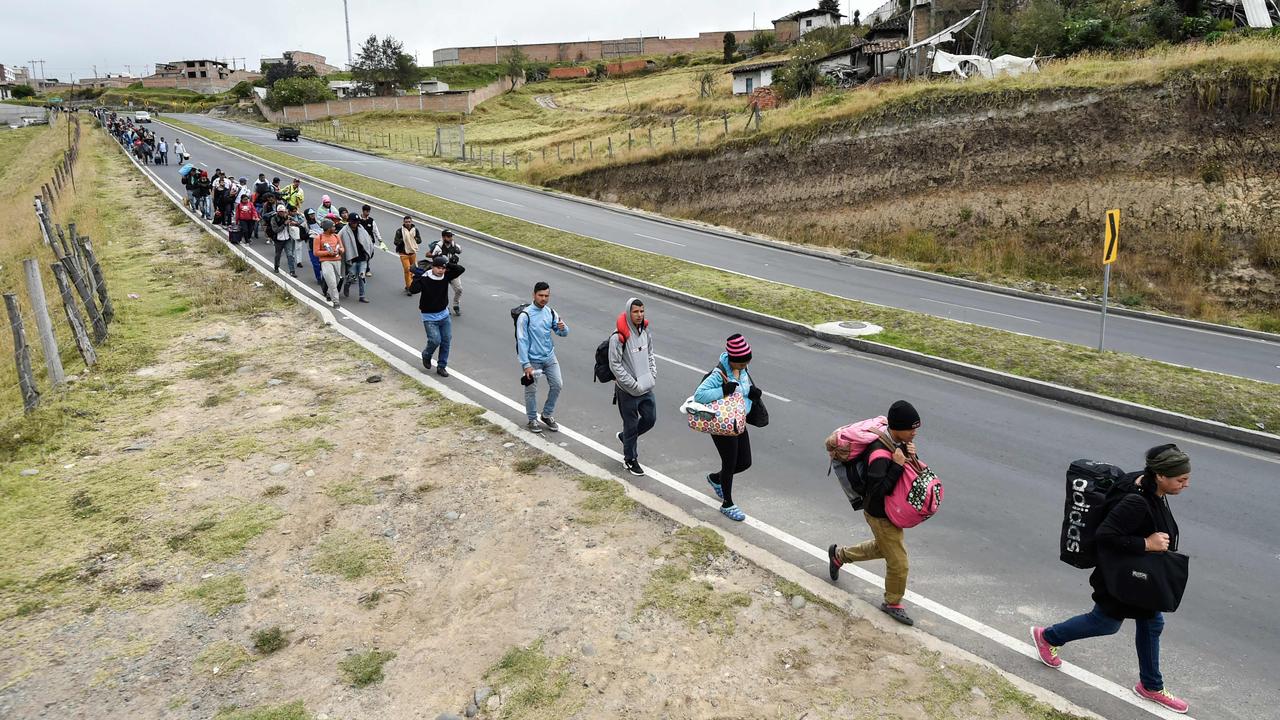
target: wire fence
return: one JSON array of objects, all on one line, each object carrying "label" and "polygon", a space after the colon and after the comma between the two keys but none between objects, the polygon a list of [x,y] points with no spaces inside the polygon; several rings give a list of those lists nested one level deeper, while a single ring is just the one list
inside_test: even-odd
[{"label": "wire fence", "polygon": [[540,147],[532,147],[536,142],[526,142],[516,147],[506,143],[467,138],[467,124],[436,125],[430,133],[372,131],[367,127],[355,124],[344,125],[339,121],[318,121],[302,125],[307,136],[344,145],[411,155],[423,158],[433,157],[488,167],[518,170],[538,164],[580,164],[594,162],[626,161],[642,154],[651,154],[678,148],[694,148],[737,136],[749,135],[759,131],[763,124],[763,114],[758,105],[753,104],[743,112],[732,113],[726,112],[712,116],[694,115],[636,118],[634,126],[597,135],[540,143]]},{"label": "wire fence", "polygon": [[2,293],[10,332],[4,335],[0,350],[13,358],[14,375],[0,374],[0,396],[20,402],[27,414],[39,407],[43,393],[67,383],[65,362],[73,362],[78,353],[86,368],[97,363],[96,347],[105,342],[115,311],[92,240],[78,232],[73,221],[64,227],[52,220],[55,208],[70,200],[75,191],[75,174],[80,154],[81,124],[78,115],[63,114],[67,128],[68,146],[47,182],[41,182],[32,203],[41,238],[38,246],[48,250],[50,254],[22,259],[22,287],[8,287]]}]

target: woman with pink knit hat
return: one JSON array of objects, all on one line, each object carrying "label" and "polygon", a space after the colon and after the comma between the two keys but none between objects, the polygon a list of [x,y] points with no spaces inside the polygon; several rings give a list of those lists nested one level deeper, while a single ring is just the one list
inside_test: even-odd
[{"label": "woman with pink knit hat", "polygon": [[[694,400],[699,403],[708,404],[730,396],[737,392],[743,396],[747,413],[751,411],[752,403],[759,400],[761,392],[753,383],[746,368],[752,358],[751,346],[742,335],[736,333],[727,339],[725,352],[721,354],[717,367],[702,382],[694,394]],[[735,476],[747,470],[751,465],[751,457],[749,436],[745,427],[740,435],[733,436],[711,435],[712,439],[720,459],[720,470],[707,474],[707,480],[715,493],[722,501],[720,512],[730,519],[739,522],[745,520],[745,514],[733,501],[732,493]]]}]

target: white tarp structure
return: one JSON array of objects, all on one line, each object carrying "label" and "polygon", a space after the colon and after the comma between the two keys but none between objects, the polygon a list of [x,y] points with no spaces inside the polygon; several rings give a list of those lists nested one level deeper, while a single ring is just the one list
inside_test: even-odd
[{"label": "white tarp structure", "polygon": [[1039,72],[1034,58],[1024,58],[1011,55],[1003,55],[993,59],[975,55],[957,55],[934,49],[932,72],[943,73],[953,72],[964,79],[978,74],[988,79],[1005,73],[1011,76]]},{"label": "white tarp structure", "polygon": [[1265,0],[1241,0],[1240,4],[1242,5],[1249,26],[1253,28],[1271,28],[1273,25]]},{"label": "white tarp structure", "polygon": [[962,30],[982,13],[981,9],[975,11],[970,15],[953,25],[938,33],[906,47],[902,52],[906,53],[923,46],[935,46],[943,43],[952,41],[955,34]]}]

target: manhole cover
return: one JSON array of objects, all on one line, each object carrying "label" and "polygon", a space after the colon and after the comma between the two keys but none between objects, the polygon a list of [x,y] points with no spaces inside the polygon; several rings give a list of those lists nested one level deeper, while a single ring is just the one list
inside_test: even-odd
[{"label": "manhole cover", "polygon": [[882,331],[882,327],[867,322],[850,320],[823,324],[816,326],[816,330],[837,335],[849,337],[859,337],[878,334]]}]

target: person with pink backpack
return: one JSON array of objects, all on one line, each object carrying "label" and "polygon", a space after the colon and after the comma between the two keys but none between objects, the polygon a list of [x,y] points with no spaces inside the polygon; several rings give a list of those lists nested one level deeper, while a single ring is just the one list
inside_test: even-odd
[{"label": "person with pink backpack", "polygon": [[864,518],[871,530],[872,538],[856,545],[843,547],[833,543],[829,548],[829,574],[833,582],[838,579],[839,569],[845,563],[884,558],[886,565],[885,592],[881,610],[899,622],[908,625],[915,624],[902,603],[906,589],[909,566],[903,527],[893,522],[886,508],[886,501],[898,488],[905,472],[917,470],[915,438],[922,421],[917,411],[908,401],[898,400],[890,407],[885,424],[880,427],[877,418],[840,429],[828,439],[827,446],[834,460],[851,465],[859,461],[865,461],[863,476],[865,483],[862,494]]}]

